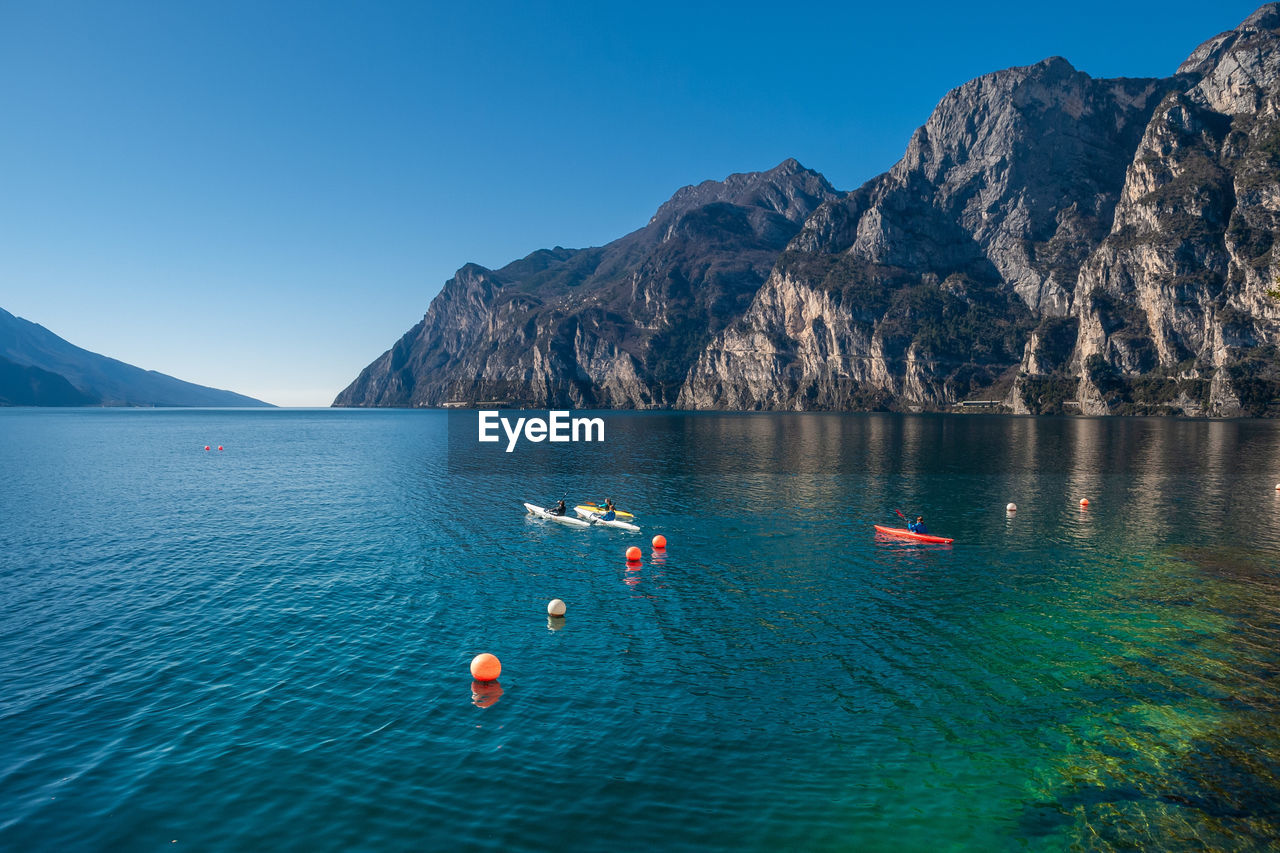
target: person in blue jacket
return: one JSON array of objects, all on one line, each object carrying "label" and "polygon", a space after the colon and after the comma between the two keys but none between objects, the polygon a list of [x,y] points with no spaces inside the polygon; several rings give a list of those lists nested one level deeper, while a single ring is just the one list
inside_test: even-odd
[{"label": "person in blue jacket", "polygon": [[928,530],[923,520],[923,516],[917,516],[916,522],[909,522],[907,526],[909,531],[919,534],[928,534]]},{"label": "person in blue jacket", "polygon": [[616,519],[616,513],[614,505],[611,498],[606,498],[604,506],[604,512],[600,519],[607,521],[612,521]]}]

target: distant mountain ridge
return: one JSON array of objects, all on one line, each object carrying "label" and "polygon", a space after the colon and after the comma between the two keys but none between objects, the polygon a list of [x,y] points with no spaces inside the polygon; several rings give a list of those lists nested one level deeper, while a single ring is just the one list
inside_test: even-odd
[{"label": "distant mountain ridge", "polygon": [[75,388],[64,377],[36,367],[21,365],[4,358],[0,358],[0,406],[84,406],[100,404],[100,400]]},{"label": "distant mountain ridge", "polygon": [[418,324],[339,395],[334,405],[398,406],[497,401],[529,406],[725,409],[940,410],[981,399],[1021,413],[1280,415],[1280,261],[1273,247],[1280,225],[1280,3],[1267,3],[1238,26],[1201,44],[1171,77],[1094,79],[1060,57],[984,75],[949,92],[913,136],[896,166],[846,194],[791,159],[767,172],[742,174],[681,189],[640,230],[598,249],[539,251],[496,272],[469,264],[447,283]]},{"label": "distant mountain ridge", "polygon": [[77,347],[41,326],[0,309],[0,405],[82,405],[170,407],[267,407],[271,404],[243,395],[186,382],[155,371],[149,371]]}]

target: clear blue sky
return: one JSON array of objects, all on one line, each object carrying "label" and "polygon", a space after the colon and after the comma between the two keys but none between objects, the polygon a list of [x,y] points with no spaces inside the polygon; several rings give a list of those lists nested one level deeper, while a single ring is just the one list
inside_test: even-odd
[{"label": "clear blue sky", "polygon": [[792,155],[846,190],[890,167],[945,91],[980,74],[1060,54],[1093,76],[1165,76],[1202,40],[1240,23],[1258,2],[896,3],[641,4],[358,2],[8,0],[0,12],[0,306],[87,348],[147,368],[286,405],[323,405],[420,318],[445,280],[466,261],[497,267],[541,247],[600,245],[638,227],[681,185],[772,166]]}]

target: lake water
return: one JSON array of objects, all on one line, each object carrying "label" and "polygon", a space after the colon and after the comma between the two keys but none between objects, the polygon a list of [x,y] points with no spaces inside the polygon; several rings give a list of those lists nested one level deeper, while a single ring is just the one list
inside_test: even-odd
[{"label": "lake water", "polygon": [[[690,415],[605,413],[605,444],[541,447],[468,465],[467,434],[441,413],[416,411],[0,410],[0,849],[55,849],[927,850],[940,849],[1229,849],[1280,844],[1280,427],[1280,423],[882,415]],[[519,504],[567,496],[570,502],[610,497],[637,513],[644,532],[568,528],[529,518]],[[875,537],[871,525],[897,523],[893,509],[921,515],[954,546],[923,546]],[[498,685],[472,684],[468,663],[485,650],[503,660]],[[563,623],[547,619],[548,600],[568,603]],[[638,570],[623,560],[630,544],[645,552]],[[648,546],[656,532],[670,541],[665,555]]]}]

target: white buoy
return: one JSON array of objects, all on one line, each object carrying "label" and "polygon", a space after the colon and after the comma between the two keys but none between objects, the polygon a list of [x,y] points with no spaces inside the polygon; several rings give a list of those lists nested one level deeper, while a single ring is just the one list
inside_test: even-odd
[{"label": "white buoy", "polygon": [[1006,508],[1007,512],[1013,513],[1017,511],[1017,505],[1011,501]]},{"label": "white buoy", "polygon": [[559,599],[554,599],[549,602],[547,609],[548,615],[555,617],[561,617],[565,615],[566,609],[565,603]]},{"label": "white buoy", "polygon": [[1277,491],[1280,491],[1280,484],[1277,484],[1275,488],[1276,488]]}]

